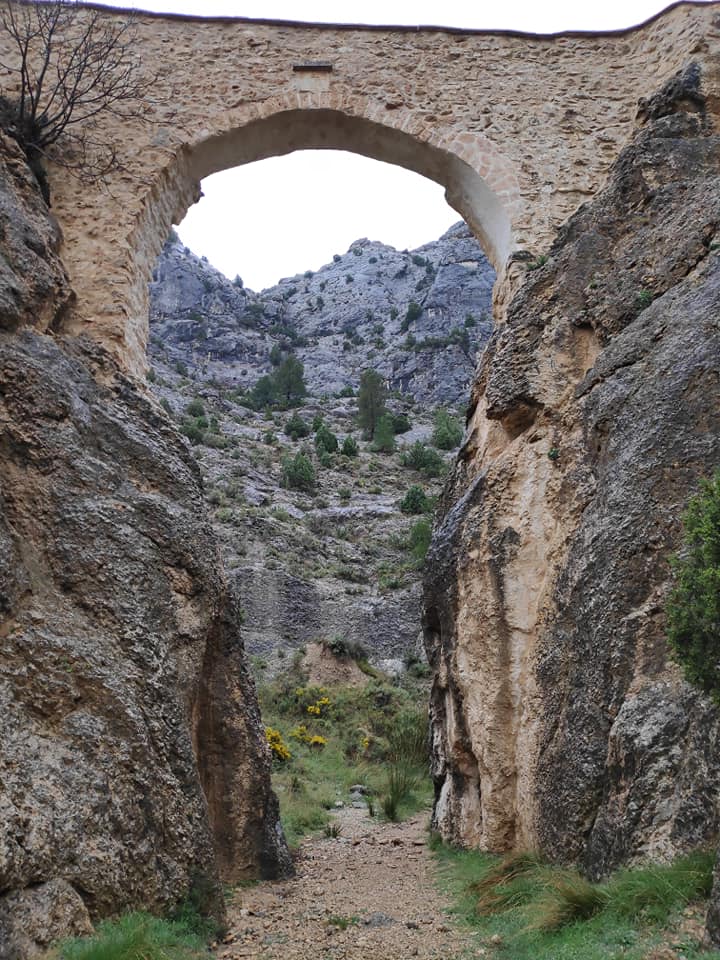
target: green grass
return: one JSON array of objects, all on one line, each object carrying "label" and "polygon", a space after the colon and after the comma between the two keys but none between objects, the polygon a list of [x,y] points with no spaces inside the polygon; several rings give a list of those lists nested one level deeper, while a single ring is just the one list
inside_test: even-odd
[{"label": "green grass", "polygon": [[[360,782],[372,792],[374,810],[392,820],[400,820],[429,805],[432,792],[428,772],[426,714],[417,708],[418,691],[389,683],[385,678],[371,677],[363,687],[335,687],[331,690],[305,685],[295,669],[282,678],[259,688],[265,726],[279,730],[291,754],[290,760],[274,762],[273,785],[280,801],[281,817],[289,844],[294,847],[307,835],[323,831],[337,802],[348,802],[350,785]],[[308,711],[324,698],[329,700],[318,715]],[[308,742],[312,736],[325,738],[325,745],[317,748]],[[304,737],[297,737],[299,727],[304,727]]]},{"label": "green grass", "polygon": [[118,919],[101,922],[94,936],[66,941],[58,947],[58,953],[62,960],[196,960],[207,955],[207,946],[201,937],[191,932],[187,925],[179,921],[162,920],[145,913],[132,913]]},{"label": "green grass", "polygon": [[573,870],[550,866],[531,854],[521,854],[502,859],[474,851],[460,851],[434,843],[442,884],[454,903],[452,911],[461,922],[471,926],[482,939],[494,938],[493,955],[499,960],[646,960],[656,946],[670,946],[687,960],[720,960],[720,952],[704,952],[698,941],[712,874],[713,855],[702,851],[681,857],[669,865],[656,865],[619,871],[602,884],[590,883]]}]

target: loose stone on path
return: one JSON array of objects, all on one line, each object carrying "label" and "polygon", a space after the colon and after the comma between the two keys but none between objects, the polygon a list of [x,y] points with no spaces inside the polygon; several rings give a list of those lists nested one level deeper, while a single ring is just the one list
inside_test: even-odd
[{"label": "loose stone on path", "polygon": [[347,807],[333,815],[341,829],[340,838],[307,840],[302,844],[295,879],[238,890],[229,908],[229,934],[216,950],[220,960],[236,960],[243,957],[271,960],[400,960],[417,957],[447,960],[484,956],[483,948],[473,949],[473,936],[453,927],[447,917],[448,904],[436,887],[434,861],[424,842],[427,815],[421,815],[401,824],[379,823],[368,817],[367,810]]}]

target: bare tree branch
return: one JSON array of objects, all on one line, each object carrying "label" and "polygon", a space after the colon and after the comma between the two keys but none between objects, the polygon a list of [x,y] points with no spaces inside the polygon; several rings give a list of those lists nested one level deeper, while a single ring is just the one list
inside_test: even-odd
[{"label": "bare tree branch", "polygon": [[132,14],[122,20],[80,6],[73,0],[0,0],[0,33],[10,38],[13,54],[0,61],[0,67],[10,72],[16,81],[16,93],[10,97],[0,95],[0,126],[20,143],[49,203],[49,191],[43,161],[48,157],[87,181],[102,178],[118,166],[117,150],[106,133],[101,133],[97,122],[99,117],[108,114],[119,119],[147,119],[147,98],[155,86],[155,77],[147,75],[135,50],[135,25]]}]

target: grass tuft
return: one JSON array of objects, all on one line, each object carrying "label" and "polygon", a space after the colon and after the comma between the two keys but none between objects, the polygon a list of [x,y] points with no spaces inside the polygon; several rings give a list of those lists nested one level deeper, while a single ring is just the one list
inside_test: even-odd
[{"label": "grass tuft", "polygon": [[64,960],[197,960],[206,953],[206,947],[201,938],[189,931],[183,923],[161,919],[145,913],[135,912],[115,920],[101,922],[92,937],[66,941],[59,946],[59,955]]},{"label": "grass tuft", "polygon": [[608,883],[607,888],[611,908],[620,915],[633,919],[643,918],[653,921],[663,920],[672,910],[709,896],[712,885],[714,854],[706,851],[697,851],[676,859],[673,863],[619,871]]},{"label": "grass tuft", "polygon": [[400,759],[391,762],[388,768],[384,792],[380,798],[380,804],[384,815],[390,822],[398,822],[402,817],[402,806],[412,800],[412,795],[418,784],[418,778],[417,771],[410,762]]},{"label": "grass tuft", "polygon": [[530,909],[533,918],[526,929],[548,932],[556,931],[569,924],[582,920],[588,920],[606,908],[610,902],[607,890],[604,886],[591,883],[578,874],[568,871],[565,875],[561,874],[552,878],[543,891],[532,903]]},{"label": "grass tuft", "polygon": [[490,866],[484,874],[470,885],[470,890],[477,894],[476,912],[480,915],[488,915],[526,903],[537,891],[537,875],[546,867],[535,853],[519,852],[507,856]]}]

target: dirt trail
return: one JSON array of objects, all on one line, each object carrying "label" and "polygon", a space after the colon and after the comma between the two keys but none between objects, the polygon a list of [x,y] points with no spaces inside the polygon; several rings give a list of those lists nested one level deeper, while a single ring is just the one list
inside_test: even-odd
[{"label": "dirt trail", "polygon": [[229,909],[230,933],[216,953],[220,960],[251,957],[272,960],[399,960],[416,957],[449,960],[486,956],[483,948],[473,948],[471,936],[454,928],[445,915],[448,904],[436,888],[434,862],[426,846],[426,814],[401,824],[379,823],[368,818],[366,810],[348,807],[335,814],[341,831],[338,839],[308,840],[302,846],[295,879],[238,891]]}]

